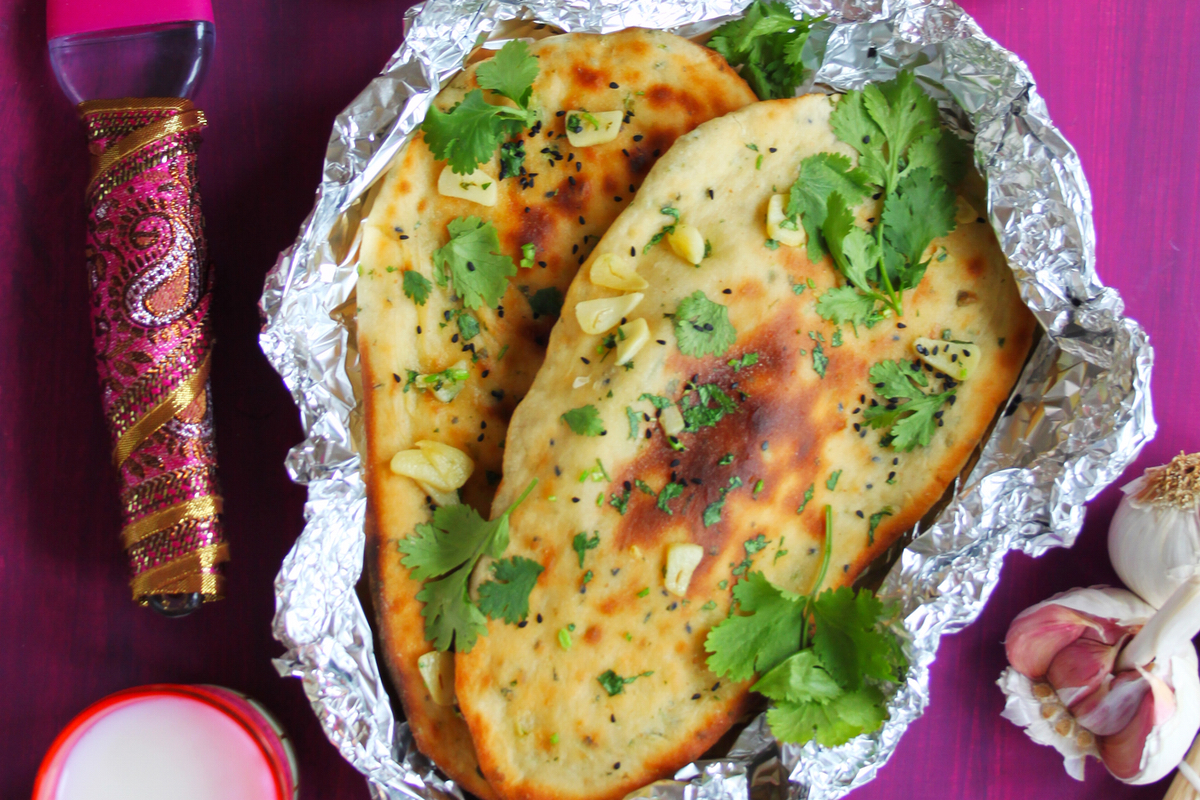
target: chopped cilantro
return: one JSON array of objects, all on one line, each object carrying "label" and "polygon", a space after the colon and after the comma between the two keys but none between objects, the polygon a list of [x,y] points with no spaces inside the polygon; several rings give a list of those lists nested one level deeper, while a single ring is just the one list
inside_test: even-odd
[{"label": "chopped cilantro", "polygon": [[[520,175],[526,154],[523,140],[517,138],[500,144],[500,171],[499,178],[502,180],[506,178]],[[527,265],[522,261],[521,266],[533,266],[532,262]]]},{"label": "chopped cilantro", "polygon": [[[684,430],[690,433],[698,431],[702,427],[710,427],[716,425],[725,415],[737,412],[737,404],[717,384],[703,384],[686,391],[680,405],[685,426]],[[715,407],[710,405],[715,402]]]},{"label": "chopped cilantro", "polygon": [[582,483],[589,479],[595,482],[610,481],[612,480],[602,462],[598,457],[594,466],[582,471],[579,477],[579,482]]},{"label": "chopped cilantro", "polygon": [[675,314],[675,332],[679,348],[685,355],[696,357],[712,354],[719,356],[726,352],[736,339],[736,331],[728,319],[727,308],[708,299],[702,290],[696,292],[679,302]]},{"label": "chopped cilantro", "polygon": [[437,285],[445,287],[451,281],[455,292],[461,297],[466,308],[476,309],[485,303],[495,309],[508,286],[507,278],[517,273],[511,257],[495,253],[500,247],[495,227],[475,216],[452,219],[448,226],[450,238],[447,244],[433,251],[432,258],[436,268]]},{"label": "chopped cilantro", "polygon": [[733,453],[726,453],[717,463],[720,465],[728,465],[732,463],[734,459]]},{"label": "chopped cilantro", "polygon": [[462,341],[466,342],[470,340],[480,333],[480,324],[476,318],[467,311],[463,310],[457,316],[457,323],[460,333]]},{"label": "chopped cilantro", "polygon": [[411,270],[406,270],[403,274],[402,283],[403,291],[406,296],[419,306],[423,306],[427,301],[432,289],[432,285],[430,281],[418,272]]},{"label": "chopped cilantro", "polygon": [[446,651],[453,645],[457,652],[469,653],[479,636],[487,633],[486,616],[468,597],[468,583],[476,562],[484,555],[499,559],[509,543],[508,520],[512,512],[528,495],[537,483],[535,479],[514,503],[496,519],[485,522],[470,505],[440,506],[433,514],[432,522],[416,524],[415,532],[400,542],[398,548],[404,555],[401,562],[410,569],[411,578],[425,582],[415,598],[424,605],[421,612],[425,620],[425,637],[437,650]]},{"label": "chopped cilantro", "polygon": [[569,410],[560,416],[561,420],[567,424],[574,433],[586,436],[600,436],[604,431],[603,423],[595,406],[589,404],[582,407]]},{"label": "chopped cilantro", "polygon": [[682,494],[684,487],[682,484],[674,482],[668,482],[658,494],[657,505],[658,509],[670,515],[674,514],[669,506],[670,500],[677,498]]},{"label": "chopped cilantro", "polygon": [[772,238],[767,238],[769,239],[764,240],[764,247],[765,247],[773,251],[778,249],[780,245],[778,241]]},{"label": "chopped cilantro", "polygon": [[650,402],[657,410],[665,410],[673,405],[673,401],[661,395],[655,395],[647,393],[643,393],[638,399]]},{"label": "chopped cilantro", "polygon": [[743,485],[741,478],[736,476],[729,479],[728,485],[720,490],[719,499],[708,505],[703,512],[702,521],[706,528],[720,521],[722,510],[725,504],[727,495],[730,491]]},{"label": "chopped cilantro", "polygon": [[572,645],[572,638],[570,632],[565,628],[561,628],[557,633],[558,642],[563,650],[570,650]]},{"label": "chopped cilantro", "polygon": [[796,513],[801,514],[814,496],[815,484],[811,484],[806,490],[801,504],[797,509]]},{"label": "chopped cilantro", "polygon": [[889,506],[878,512],[871,514],[869,518],[868,541],[868,545],[874,545],[874,540],[875,532],[884,517],[893,515],[893,509]]},{"label": "chopped cilantro", "polygon": [[624,692],[624,687],[632,683],[640,677],[646,677],[653,675],[653,671],[648,671],[629,677],[622,677],[610,669],[598,676],[597,680],[604,688],[610,697],[615,696]]},{"label": "chopped cilantro", "polygon": [[744,549],[748,554],[752,555],[757,553],[764,549],[768,546],[770,540],[766,539],[763,534],[759,534],[752,539],[745,541],[743,545]]},{"label": "chopped cilantro", "polygon": [[581,531],[575,535],[575,539],[571,539],[571,547],[580,558],[580,569],[583,570],[583,558],[588,552],[600,547],[600,531],[593,530],[589,540],[587,531]]},{"label": "chopped cilantro", "polygon": [[520,556],[494,562],[490,569],[493,578],[481,584],[478,589],[480,610],[493,619],[502,619],[509,624],[517,624],[528,615],[528,597],[544,568],[536,562]]},{"label": "chopped cilantro", "polygon": [[813,369],[822,379],[826,376],[826,371],[829,361],[828,357],[824,355],[823,347],[819,343],[813,347],[812,353]]},{"label": "chopped cilantro", "polygon": [[736,373],[742,369],[759,363],[759,355],[753,352],[744,354],[741,358],[736,358],[729,361],[728,365],[734,369],[732,370]]},{"label": "chopped cilantro", "polygon": [[629,406],[626,406],[626,414],[630,429],[628,438],[631,440],[637,439],[639,430],[639,421],[637,413]]},{"label": "chopped cilantro", "polygon": [[725,24],[717,28],[707,45],[719,53],[734,67],[742,67],[741,73],[761,100],[791,97],[803,80],[805,70],[801,61],[801,55],[811,27],[817,20],[804,15],[796,20],[785,3],[756,0],[747,8],[743,17]]},{"label": "chopped cilantro", "polygon": [[646,597],[649,593],[649,587],[645,587],[636,594],[640,598]]},{"label": "chopped cilantro", "polygon": [[640,479],[635,479],[633,482],[634,486],[645,494],[651,497],[656,497],[657,493],[644,481]]},{"label": "chopped cilantro", "polygon": [[828,490],[833,491],[835,490],[838,482],[843,470],[835,470],[830,475],[825,484]]},{"label": "chopped cilantro", "polygon": [[839,327],[833,333],[831,341],[831,347],[839,347],[844,344],[842,331]]},{"label": "chopped cilantro", "polygon": [[653,247],[664,239],[668,235],[675,232],[678,223],[680,218],[680,211],[672,207],[668,206],[660,209],[661,214],[673,217],[675,223],[668,224],[663,226],[660,231],[653,235],[643,249],[643,254],[648,253]]},{"label": "chopped cilantro", "polygon": [[609,502],[611,506],[617,509],[622,516],[627,512],[628,504],[631,494],[631,489],[625,488],[620,496],[611,492]]}]

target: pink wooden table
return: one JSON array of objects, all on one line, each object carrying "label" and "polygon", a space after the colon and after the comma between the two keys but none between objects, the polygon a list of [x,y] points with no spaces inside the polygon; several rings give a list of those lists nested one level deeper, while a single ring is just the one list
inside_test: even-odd
[{"label": "pink wooden table", "polygon": [[[364,783],[325,740],[296,681],[278,679],[269,661],[281,651],[270,635],[273,575],[301,527],[303,491],[289,483],[280,464],[301,435],[294,406],[257,348],[257,301],[265,274],[310,208],[332,119],[378,70],[400,41],[403,3],[374,0],[217,0],[218,42],[214,67],[197,101],[210,117],[200,168],[211,250],[219,273],[214,315],[219,342],[213,380],[228,528],[233,548],[228,599],[184,620],[168,621],[130,604],[117,537],[118,511],[89,340],[82,256],[86,162],[82,132],[54,82],[45,56],[43,4],[34,0],[0,1],[0,479],[0,797],[28,797],[37,765],[56,732],[80,709],[109,692],[145,682],[219,683],[256,695],[277,713],[297,743],[305,799],[368,797]],[[985,30],[1029,62],[1056,123],[1079,150],[1095,197],[1100,275],[1123,294],[1130,314],[1148,327],[1159,357],[1152,384],[1160,432],[1137,469],[1200,447],[1193,399],[1200,394],[1194,333],[1200,320],[1200,285],[1191,255],[1200,249],[1200,150],[1194,145],[1200,118],[1200,4],[1183,0],[964,0]],[[982,619],[945,642],[933,671],[932,706],[907,734],[891,764],[855,798],[1160,798],[1166,787],[1124,788],[1092,764],[1084,784],[1067,779],[1056,756],[998,717],[1003,701],[993,682],[1003,666],[1002,637],[1013,614],[1061,589],[1114,580],[1104,551],[1105,531],[1118,494],[1110,489],[1093,502],[1085,532],[1076,547],[1035,560],[1013,555]]]}]

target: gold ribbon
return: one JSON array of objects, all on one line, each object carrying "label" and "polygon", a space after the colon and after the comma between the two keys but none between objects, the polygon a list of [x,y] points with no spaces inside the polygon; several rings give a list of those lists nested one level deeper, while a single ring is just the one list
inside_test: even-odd
[{"label": "gold ribbon", "polygon": [[211,571],[216,565],[229,560],[229,551],[227,542],[216,545],[208,545],[180,558],[141,573],[130,582],[134,599],[142,603],[147,594],[182,594],[201,593],[206,601],[219,599],[223,594],[224,581],[222,576]]},{"label": "gold ribbon", "polygon": [[81,115],[106,110],[127,110],[131,108],[146,109],[180,110],[182,112],[140,128],[107,147],[97,156],[93,156],[88,189],[89,193],[100,178],[116,163],[143,148],[174,134],[202,129],[208,123],[203,112],[192,107],[190,102],[185,100],[170,101],[153,100],[140,103],[105,101],[86,102],[80,105]]},{"label": "gold ribbon", "polygon": [[223,499],[213,494],[192,499],[147,516],[125,527],[121,533],[124,548],[128,549],[141,540],[189,519],[202,519],[223,513]]},{"label": "gold ribbon", "polygon": [[122,433],[113,449],[113,461],[118,470],[136,448],[163,425],[185,409],[204,391],[208,379],[211,359],[210,352],[197,370],[190,375],[160,403]]}]

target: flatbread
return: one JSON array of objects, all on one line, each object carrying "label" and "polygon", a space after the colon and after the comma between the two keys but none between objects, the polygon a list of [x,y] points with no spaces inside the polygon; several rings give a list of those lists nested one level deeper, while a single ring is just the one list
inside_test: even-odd
[{"label": "flatbread", "polygon": [[[628,319],[645,318],[651,335],[629,370],[595,356],[602,337],[583,333],[573,309],[580,302],[620,294],[589,281],[590,260],[570,289],[542,369],[512,418],[494,514],[505,508],[536,478],[539,484],[512,516],[509,554],[534,559],[545,568],[530,596],[530,618],[523,628],[497,621],[469,654],[456,656],[456,693],[490,784],[505,800],[614,800],[703,754],[732,724],[746,705],[750,684],[722,680],[706,667],[705,637],[730,611],[732,585],[751,568],[793,593],[813,590],[825,539],[824,505],[832,506],[832,561],[825,588],[851,583],[868,564],[923,516],[957,476],[1008,395],[1022,367],[1035,329],[989,225],[966,205],[956,232],[934,243],[947,257],[932,264],[919,287],[904,296],[904,317],[841,332],[816,314],[816,297],[843,282],[828,259],[811,264],[803,247],[767,247],[764,219],[770,195],[791,185],[801,159],[818,152],[855,153],[835,138],[829,124],[831,99],[812,96],[758,103],[701,126],[678,141],[653,169],[635,200],[616,220],[590,257],[629,253],[649,286]],[[861,411],[875,398],[867,370],[882,359],[913,360],[916,337],[940,338],[945,329],[979,347],[980,366],[959,388],[930,444],[902,454],[880,444],[881,432],[863,427]],[[678,436],[684,452],[670,448],[643,392],[679,400],[688,382],[718,385],[737,401],[737,409],[712,426]],[[737,341],[720,357],[691,358],[680,353],[672,318],[680,301],[698,291],[726,307]],[[659,211],[669,204],[711,243],[711,255],[695,268],[664,242],[643,249],[670,219]],[[705,553],[682,599],[664,590],[664,567],[669,543],[701,544]],[[573,432],[560,415],[590,404],[598,410],[605,435],[585,436]],[[636,481],[657,492],[677,477],[688,484],[666,514]],[[580,563],[572,539],[579,531],[600,539]],[[627,681],[613,696],[598,678],[609,669]],[[599,461],[611,481],[580,480]],[[813,365],[817,345],[829,362],[823,379]],[[705,524],[705,512],[725,497],[718,520]],[[624,515],[612,504],[634,483]],[[758,363],[740,366],[750,352]]]},{"label": "flatbread", "polygon": [[[508,419],[539,368],[554,316],[534,315],[529,298],[552,286],[564,294],[581,263],[617,214],[630,202],[658,156],[694,126],[755,100],[749,88],[717,54],[679,37],[658,31],[629,30],[608,35],[570,34],[541,39],[529,48],[540,61],[532,103],[541,110],[542,128],[525,142],[527,171],[536,174],[523,188],[517,177],[500,181],[498,203],[492,208],[439,195],[437,185],[444,163],[435,160],[419,135],[398,158],[375,193],[364,228],[357,293],[358,347],[362,357],[366,438],[368,565],[385,657],[419,748],[474,794],[492,797],[478,770],[466,727],[452,707],[434,704],[417,670],[416,659],[430,650],[416,596],[421,587],[401,564],[395,544],[431,516],[426,496],[410,479],[393,475],[387,467],[393,454],[424,438],[444,442],[467,452],[477,465],[461,496],[486,517],[499,476]],[[474,313],[485,330],[468,342],[460,341],[458,324],[448,319],[462,307],[447,291],[435,289],[426,305],[418,307],[402,293],[403,272],[413,269],[433,281],[431,252],[447,242],[447,222],[477,215],[497,228],[501,251],[519,260],[525,242],[537,245],[537,267],[519,270],[496,311],[485,307]],[[569,146],[559,111],[576,109],[629,111],[619,137],[608,143],[577,149]],[[405,390],[408,369],[427,374],[447,369],[466,358],[471,374],[464,389],[450,404],[425,393]],[[435,102],[446,110],[476,86],[474,64],[451,82]],[[481,168],[498,176],[498,158]]]}]

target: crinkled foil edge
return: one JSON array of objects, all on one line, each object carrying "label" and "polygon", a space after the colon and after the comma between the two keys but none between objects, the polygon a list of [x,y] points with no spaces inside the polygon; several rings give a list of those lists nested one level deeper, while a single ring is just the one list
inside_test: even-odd
[{"label": "crinkled foil edge", "polygon": [[[1076,153],[1051,122],[1026,64],[985,35],[965,12],[949,0],[791,0],[794,9],[830,16],[811,39],[804,59],[815,71],[808,88],[845,90],[892,77],[898,67],[912,67],[957,127],[974,131],[977,164],[988,180],[988,213],[1026,301],[1045,331],[974,468],[959,481],[956,494],[931,526],[916,533],[887,575],[879,593],[902,608],[912,668],[889,701],[890,718],[881,730],[837,748],[776,746],[761,715],[747,727],[725,758],[695,763],[635,795],[656,800],[832,800],[871,780],[929,701],[929,672],[941,636],[974,622],[998,581],[1002,558],[1013,549],[1033,555],[1072,545],[1082,526],[1085,504],[1124,470],[1155,432],[1149,389],[1153,353],[1143,328],[1124,316],[1121,297],[1097,278],[1091,196]],[[371,626],[355,592],[363,568],[365,492],[353,440],[356,421],[353,375],[357,355],[340,311],[354,295],[358,220],[365,193],[418,126],[431,99],[480,41],[502,42],[513,21],[535,19],[566,31],[610,32],[633,26],[664,28],[685,35],[703,34],[747,5],[743,0],[587,3],[580,0],[545,0],[518,5],[497,0],[430,0],[405,14],[406,40],[384,69],[335,121],[314,209],[267,277],[261,303],[261,346],[297,401],[307,438],[289,453],[286,466],[294,481],[308,486],[304,530],[277,574],[274,635],[288,650],[274,662],[281,675],[298,677],[330,740],[369,781],[374,798],[463,798],[463,792],[415,748],[406,724],[396,717],[374,654]]]}]

